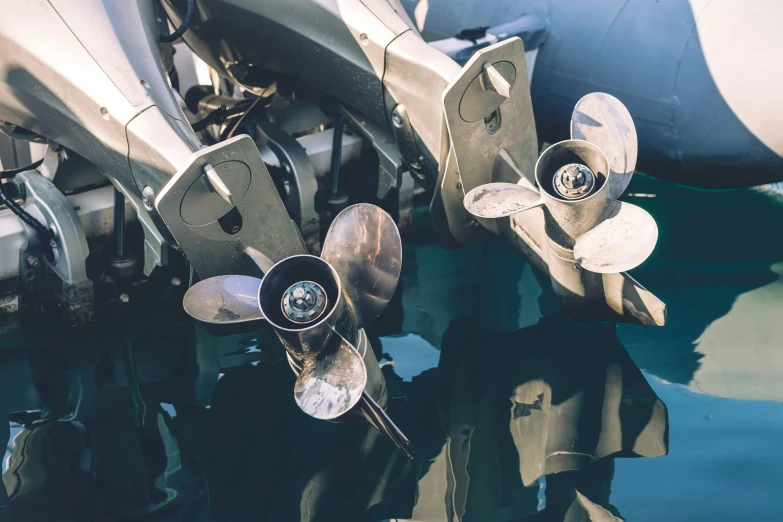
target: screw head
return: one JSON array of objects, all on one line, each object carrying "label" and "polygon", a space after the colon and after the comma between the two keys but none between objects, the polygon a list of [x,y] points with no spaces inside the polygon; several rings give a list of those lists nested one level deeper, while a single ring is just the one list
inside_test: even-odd
[{"label": "screw head", "polygon": [[319,317],[326,308],[326,294],[322,287],[316,283],[309,281],[303,281],[294,284],[287,289],[283,296],[281,304],[283,311],[287,318],[294,322],[301,323],[311,322]]},{"label": "screw head", "polygon": [[153,209],[154,199],[155,196],[154,191],[150,186],[146,186],[142,192],[142,201],[146,209],[149,211]]}]

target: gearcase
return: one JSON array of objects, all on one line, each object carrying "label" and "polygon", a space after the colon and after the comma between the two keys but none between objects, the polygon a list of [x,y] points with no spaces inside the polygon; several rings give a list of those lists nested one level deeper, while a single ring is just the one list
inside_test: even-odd
[{"label": "gearcase", "polygon": [[450,141],[448,160],[442,170],[431,207],[434,224],[445,244],[455,246],[480,241],[487,231],[503,235],[537,267],[549,275],[560,306],[574,319],[585,322],[612,321],[661,326],[666,322],[666,305],[626,273],[651,255],[659,234],[654,219],[644,210],[630,203],[618,201],[634,173],[637,153],[637,138],[633,120],[623,104],[606,93],[587,94],[574,108],[571,121],[571,139],[551,145],[537,158],[537,142],[522,40],[515,38],[478,50],[444,92],[443,105]]}]

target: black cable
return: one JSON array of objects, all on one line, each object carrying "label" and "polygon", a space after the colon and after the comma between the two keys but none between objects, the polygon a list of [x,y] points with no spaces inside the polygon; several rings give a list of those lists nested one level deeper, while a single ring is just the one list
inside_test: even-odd
[{"label": "black cable", "polygon": [[187,0],[185,13],[181,25],[173,33],[169,34],[160,33],[159,37],[159,41],[163,43],[170,43],[175,41],[181,37],[188,28],[192,20],[194,8],[194,0]]},{"label": "black cable", "polygon": [[[204,130],[211,124],[219,124],[236,115],[246,112],[246,107],[251,106],[253,102],[249,104],[239,105],[234,107],[228,108],[222,106],[210,112],[203,118],[190,124],[195,132],[200,132]],[[251,100],[246,101],[251,102]]]},{"label": "black cable", "polygon": [[261,97],[258,97],[250,106],[231,128],[228,133],[224,132],[225,137],[221,136],[221,141],[231,138],[236,130],[238,129],[248,115],[253,111],[256,106],[262,99]]},{"label": "black cable", "polygon": [[196,132],[200,132],[204,130],[210,125],[214,123],[219,123],[223,117],[224,109],[220,108],[209,113],[203,118],[199,120],[192,123],[191,124],[192,129]]},{"label": "black cable", "polygon": [[[252,104],[254,100],[249,98],[240,98],[229,96],[209,94],[198,100],[195,104],[195,110],[190,110],[195,113],[200,112],[207,113],[217,109],[221,109],[235,113],[241,112]],[[192,106],[195,95],[191,95],[190,101]],[[189,94],[194,90],[192,89],[187,92]],[[186,105],[188,104],[188,100],[186,96]]]},{"label": "black cable", "polygon": [[5,183],[0,182],[0,203],[4,204],[26,224],[36,232],[36,236],[45,248],[47,248],[52,238],[52,233],[47,227],[19,206],[6,192]]},{"label": "black cable", "polygon": [[36,169],[41,166],[44,160],[42,159],[24,167],[17,168],[0,171],[0,178],[9,178],[13,177],[17,174],[23,172]]}]

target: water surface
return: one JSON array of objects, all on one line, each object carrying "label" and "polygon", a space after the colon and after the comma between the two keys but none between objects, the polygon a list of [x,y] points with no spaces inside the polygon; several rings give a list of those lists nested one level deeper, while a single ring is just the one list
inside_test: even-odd
[{"label": "water surface", "polygon": [[0,335],[0,411],[38,410],[61,419],[30,431],[13,422],[2,478],[11,499],[0,520],[375,521],[385,520],[448,521],[592,520],[687,521],[783,520],[779,497],[783,464],[783,242],[779,231],[783,216],[783,198],[760,189],[704,193],[637,175],[626,198],[650,211],[659,223],[660,239],[655,253],[632,274],[669,305],[667,327],[572,323],[558,309],[547,280],[500,240],[451,252],[437,246],[424,207],[417,209],[412,240],[405,246],[401,284],[385,313],[368,330],[392,395],[388,412],[413,441],[418,457],[412,462],[375,431],[363,425],[319,422],[299,412],[292,398],[293,376],[271,331],[215,338],[178,312],[177,297],[153,295],[120,324],[105,325],[89,336],[7,328]]}]

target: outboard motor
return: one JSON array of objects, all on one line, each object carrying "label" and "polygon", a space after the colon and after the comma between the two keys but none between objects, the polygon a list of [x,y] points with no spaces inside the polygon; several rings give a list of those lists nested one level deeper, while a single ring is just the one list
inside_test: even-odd
[{"label": "outboard motor", "polygon": [[[295,252],[300,243],[298,233],[287,215],[253,140],[240,136],[205,148],[183,114],[178,96],[171,89],[165,66],[171,53],[167,23],[157,2],[135,1],[130,3],[99,0],[52,0],[48,2],[4,2],[5,23],[0,23],[0,45],[5,51],[0,58],[0,119],[13,135],[49,140],[81,155],[99,168],[134,207],[145,233],[145,272],[166,264],[168,246],[181,250],[200,277],[231,273],[262,274],[249,252],[260,252],[273,263]],[[57,216],[45,214],[43,226],[57,228]],[[65,238],[54,234],[55,249]],[[257,234],[260,223],[271,233]]]}]

